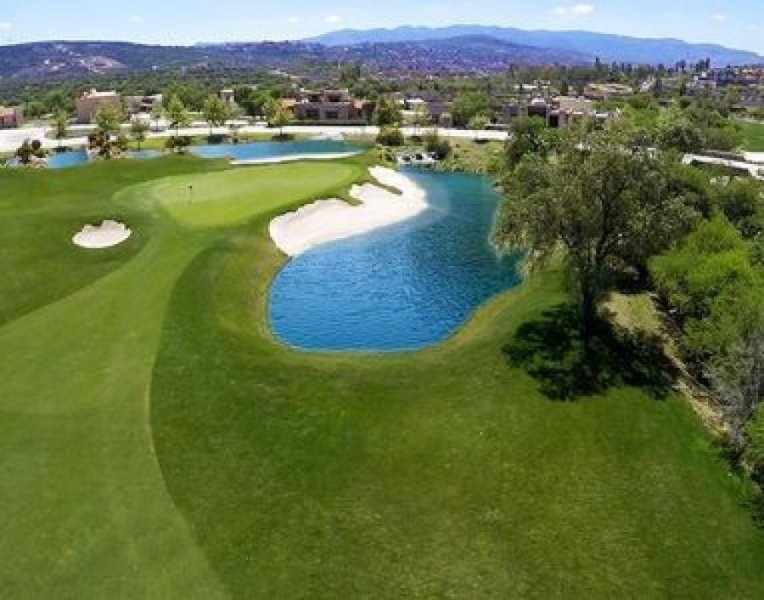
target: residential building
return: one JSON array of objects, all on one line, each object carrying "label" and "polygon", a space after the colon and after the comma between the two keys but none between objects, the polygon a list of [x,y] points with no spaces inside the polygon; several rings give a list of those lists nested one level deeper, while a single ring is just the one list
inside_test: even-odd
[{"label": "residential building", "polygon": [[367,122],[367,105],[365,101],[352,98],[348,90],[333,90],[317,91],[301,90],[296,97],[292,107],[296,118],[301,121],[320,123],[330,123],[357,124]]},{"label": "residential building", "polygon": [[0,129],[5,129],[20,128],[23,124],[23,110],[21,106],[9,107],[0,106]]},{"label": "residential building", "polygon": [[76,111],[77,123],[86,124],[92,123],[97,112],[103,107],[110,106],[117,109],[121,109],[122,105],[122,97],[115,91],[100,92],[95,89],[93,89],[76,99]]},{"label": "residential building", "polygon": [[560,96],[550,98],[538,96],[528,101],[515,101],[506,103],[498,113],[501,121],[508,123],[515,119],[523,117],[534,117],[542,119],[552,128],[563,128],[585,119],[596,119],[600,121],[606,120],[612,116],[610,113],[598,112],[593,101],[582,97]]},{"label": "residential building", "polygon": [[452,108],[452,103],[443,101],[437,96],[433,95],[419,97],[407,98],[401,101],[403,112],[408,121],[412,119],[415,112],[424,109],[428,115],[430,121],[433,125],[450,126],[450,124],[444,121],[449,121]]},{"label": "residential building", "polygon": [[153,94],[155,95],[135,96],[129,96],[125,98],[125,105],[128,113],[132,115],[144,113],[145,114],[150,114],[156,106],[161,106],[163,101],[163,94]]},{"label": "residential building", "polygon": [[235,91],[232,89],[224,89],[220,91],[220,97],[227,106],[232,107],[236,107],[235,95]]},{"label": "residential building", "polygon": [[632,87],[628,85],[612,83],[590,83],[585,87],[584,94],[585,98],[595,101],[604,101],[612,99],[629,97],[633,95],[634,91]]}]

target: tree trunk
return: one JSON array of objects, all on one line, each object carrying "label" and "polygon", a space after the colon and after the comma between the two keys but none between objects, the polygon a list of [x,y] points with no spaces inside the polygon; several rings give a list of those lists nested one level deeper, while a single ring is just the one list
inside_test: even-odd
[{"label": "tree trunk", "polygon": [[587,348],[593,339],[597,315],[597,293],[596,286],[591,282],[584,281],[581,285],[581,295],[579,307],[580,329],[581,338]]}]

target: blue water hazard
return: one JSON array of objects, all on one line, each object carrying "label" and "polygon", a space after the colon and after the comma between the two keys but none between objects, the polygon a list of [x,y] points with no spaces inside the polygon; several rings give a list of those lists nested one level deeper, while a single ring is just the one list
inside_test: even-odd
[{"label": "blue water hazard", "polygon": [[192,146],[189,150],[192,154],[204,158],[229,158],[233,160],[254,160],[278,158],[287,158],[291,156],[333,154],[356,152],[360,150],[359,146],[344,141],[324,140],[305,140],[303,141],[273,142],[256,142],[244,144],[221,144]]},{"label": "blue water hazard", "polygon": [[[226,144],[193,146],[188,150],[198,157],[211,159],[220,158],[230,158],[234,160],[246,160],[276,158],[286,158],[299,155],[314,155],[347,153],[360,151],[359,146],[347,142],[330,140],[306,140],[290,142],[256,142],[245,144]],[[55,169],[64,169],[84,164],[90,161],[85,149],[67,152],[53,153],[48,157],[48,168]],[[138,151],[131,151],[127,153],[128,158],[137,159],[149,159],[158,158],[164,154],[160,151],[151,148]]]},{"label": "blue water hazard", "polygon": [[430,208],[419,217],[372,233],[320,246],[289,261],[274,280],[269,297],[269,321],[275,337],[289,346],[312,351],[397,351],[418,349],[444,340],[466,322],[475,309],[493,296],[520,284],[519,256],[500,256],[490,244],[489,236],[495,210],[500,198],[486,178],[473,175],[407,171],[427,191]]},{"label": "blue water hazard", "polygon": [[47,163],[48,168],[53,169],[62,169],[76,166],[89,162],[89,157],[87,151],[83,149],[81,150],[71,151],[65,152],[53,153],[48,156]]},{"label": "blue water hazard", "polygon": [[[86,149],[50,154],[47,160],[48,169],[61,169],[73,167],[91,162]],[[130,151],[126,153],[128,158],[141,160],[157,158],[162,156],[162,152],[157,150],[148,149],[137,151]]]}]

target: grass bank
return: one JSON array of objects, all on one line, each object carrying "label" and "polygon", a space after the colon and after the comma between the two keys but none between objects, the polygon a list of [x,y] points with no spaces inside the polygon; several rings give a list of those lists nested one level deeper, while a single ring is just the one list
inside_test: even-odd
[{"label": "grass bank", "polygon": [[764,540],[742,505],[744,486],[716,456],[710,438],[684,401],[673,395],[660,402],[639,389],[623,387],[574,403],[548,401],[528,374],[509,365],[503,349],[515,330],[563,301],[560,278],[552,271],[484,307],[465,329],[446,344],[421,353],[389,356],[307,355],[275,345],[268,330],[265,313],[268,286],[282,259],[265,237],[265,222],[199,255],[175,288],[152,385],[152,426],[166,483],[214,568],[234,597],[497,597],[754,597],[764,592],[760,563],[764,556]]},{"label": "grass bank", "polygon": [[[275,344],[264,317],[268,286],[284,259],[266,237],[270,217],[323,194],[334,195],[355,178],[364,179],[367,156],[334,163],[309,163],[230,170],[222,163],[180,157],[88,165],[68,172],[0,171],[0,263],[8,276],[0,282],[3,322],[0,332],[0,500],[4,517],[0,526],[0,595],[9,597],[158,598],[644,597],[755,598],[764,596],[764,538],[743,506],[744,484],[717,457],[703,426],[679,397],[658,401],[638,388],[620,387],[575,403],[551,402],[527,373],[508,364],[504,349],[516,330],[563,301],[559,274],[550,271],[482,308],[461,332],[439,347],[415,354],[374,356],[302,354]],[[95,254],[73,248],[68,240],[83,222],[120,217],[137,231],[127,245]],[[187,197],[189,181],[198,194]]]}]

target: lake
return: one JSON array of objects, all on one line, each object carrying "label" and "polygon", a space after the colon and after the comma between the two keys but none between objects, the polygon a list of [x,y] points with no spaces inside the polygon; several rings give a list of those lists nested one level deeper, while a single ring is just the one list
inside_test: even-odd
[{"label": "lake", "polygon": [[359,146],[344,141],[326,140],[305,140],[301,141],[271,142],[256,142],[240,144],[225,144],[199,145],[190,147],[189,151],[199,157],[212,159],[217,158],[229,158],[233,160],[257,160],[281,158],[287,158],[293,156],[331,154],[358,152]]},{"label": "lake", "polygon": [[467,321],[476,308],[497,294],[518,285],[521,281],[518,256],[499,256],[488,241],[495,210],[500,198],[488,179],[481,176],[408,170],[409,174],[427,191],[429,209],[415,219],[364,235],[320,246],[290,260],[276,276],[269,294],[269,321],[275,337],[289,346],[310,351],[394,351],[418,349],[443,341]]}]

